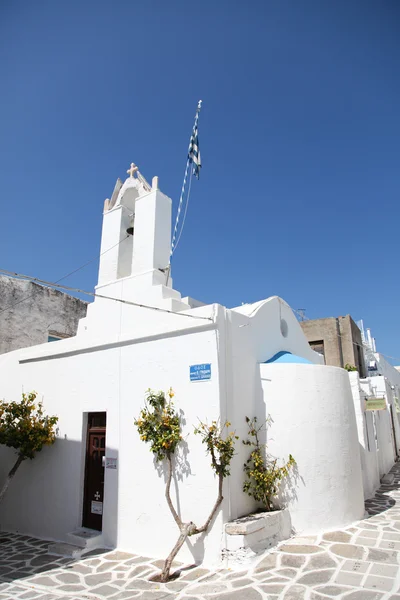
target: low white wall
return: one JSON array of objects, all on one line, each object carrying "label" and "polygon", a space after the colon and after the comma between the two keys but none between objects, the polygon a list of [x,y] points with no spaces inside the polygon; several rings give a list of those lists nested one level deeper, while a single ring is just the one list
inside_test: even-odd
[{"label": "low white wall", "polygon": [[367,394],[361,389],[359,375],[357,371],[348,373],[352,392],[356,417],[358,434],[364,493],[365,499],[372,498],[379,487],[380,480],[378,454],[375,437],[374,424],[374,411],[365,411],[365,405]]},{"label": "low white wall", "polygon": [[[395,408],[393,404],[393,396],[388,382],[384,376],[377,376],[361,380],[360,383],[362,389],[367,396],[385,398],[386,402],[386,410],[368,411],[372,413],[373,428],[377,452],[379,475],[380,479],[385,474],[389,472],[395,462],[396,456],[395,444],[392,425],[392,419],[390,409],[391,404],[394,411],[393,415],[395,416]],[[395,428],[397,426],[397,422],[395,418],[393,422]]]},{"label": "low white wall", "polygon": [[273,456],[287,460],[290,452],[298,463],[290,485],[286,486],[284,496],[288,503],[293,525],[298,532],[314,532],[344,526],[363,517],[364,511],[363,489],[355,414],[348,375],[343,369],[328,366],[300,364],[261,364],[260,374],[266,413],[271,415],[273,422],[268,434],[268,450]]}]

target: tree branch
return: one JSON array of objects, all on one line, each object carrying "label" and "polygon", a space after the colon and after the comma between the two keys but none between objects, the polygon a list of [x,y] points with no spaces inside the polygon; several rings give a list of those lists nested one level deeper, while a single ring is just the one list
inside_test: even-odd
[{"label": "tree branch", "polygon": [[[170,495],[170,489],[173,469],[171,456],[168,453],[167,458],[169,467],[168,468],[168,473],[166,486],[165,493],[166,500],[171,512],[174,519],[176,523],[181,531],[183,524],[178,514],[173,505]],[[181,546],[184,543],[182,542]]]},{"label": "tree branch", "polygon": [[196,526],[191,522],[182,525],[180,535],[174,547],[169,555],[166,560],[160,577],[160,582],[167,582],[169,578],[170,571],[172,563],[175,557],[181,548],[188,536],[193,535],[196,531]]},{"label": "tree branch", "polygon": [[223,498],[222,489],[223,491],[223,481],[224,477],[222,473],[219,473],[218,478],[219,476],[218,496],[213,508],[207,520],[203,526],[199,528],[196,528],[194,532],[195,534],[200,533],[206,532],[217,511],[222,502]]},{"label": "tree branch", "polygon": [[9,472],[6,479],[2,489],[0,493],[0,504],[6,492],[12,479],[14,476],[17,470],[25,458],[20,454],[19,453],[17,460],[12,468]]}]

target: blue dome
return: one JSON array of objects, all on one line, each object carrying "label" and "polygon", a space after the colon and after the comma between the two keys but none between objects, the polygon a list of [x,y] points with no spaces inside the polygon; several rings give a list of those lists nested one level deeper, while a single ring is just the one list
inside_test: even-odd
[{"label": "blue dome", "polygon": [[314,364],[310,361],[302,357],[294,355],[292,353],[285,351],[281,351],[277,353],[272,357],[264,363],[284,363],[288,364],[292,363],[297,364]]}]

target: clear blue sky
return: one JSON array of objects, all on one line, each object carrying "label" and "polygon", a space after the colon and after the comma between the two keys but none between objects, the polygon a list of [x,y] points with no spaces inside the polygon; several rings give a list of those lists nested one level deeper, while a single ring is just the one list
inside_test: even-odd
[{"label": "clear blue sky", "polygon": [[[99,253],[103,202],[133,160],[148,179],[158,174],[161,189],[173,198],[176,211],[194,112],[199,98],[204,99],[199,130],[203,167],[200,182],[194,182],[186,227],[173,264],[174,286],[186,295],[232,307],[278,294],[294,308],[305,308],[309,318],[349,314],[370,326],[382,352],[400,358],[399,270],[400,20],[399,0],[252,0],[248,3],[228,1],[55,1],[1,0],[0,9],[0,195],[2,207],[0,225],[0,267],[55,281]],[[92,290],[98,277],[95,263],[64,282]]]}]

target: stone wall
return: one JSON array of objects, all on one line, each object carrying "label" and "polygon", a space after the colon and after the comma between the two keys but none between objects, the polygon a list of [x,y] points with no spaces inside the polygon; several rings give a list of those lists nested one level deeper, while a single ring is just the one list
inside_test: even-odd
[{"label": "stone wall", "polygon": [[49,334],[58,337],[70,337],[76,335],[79,319],[86,317],[87,303],[64,293],[32,282],[15,279],[7,276],[0,276],[0,354],[27,347],[47,342]]},{"label": "stone wall", "polygon": [[353,320],[350,315],[336,318],[334,317],[304,321],[300,323],[309,343],[323,342],[324,348],[325,364],[333,366],[343,367],[347,364],[357,367],[361,377],[365,377],[366,373],[363,355],[361,332]]}]

